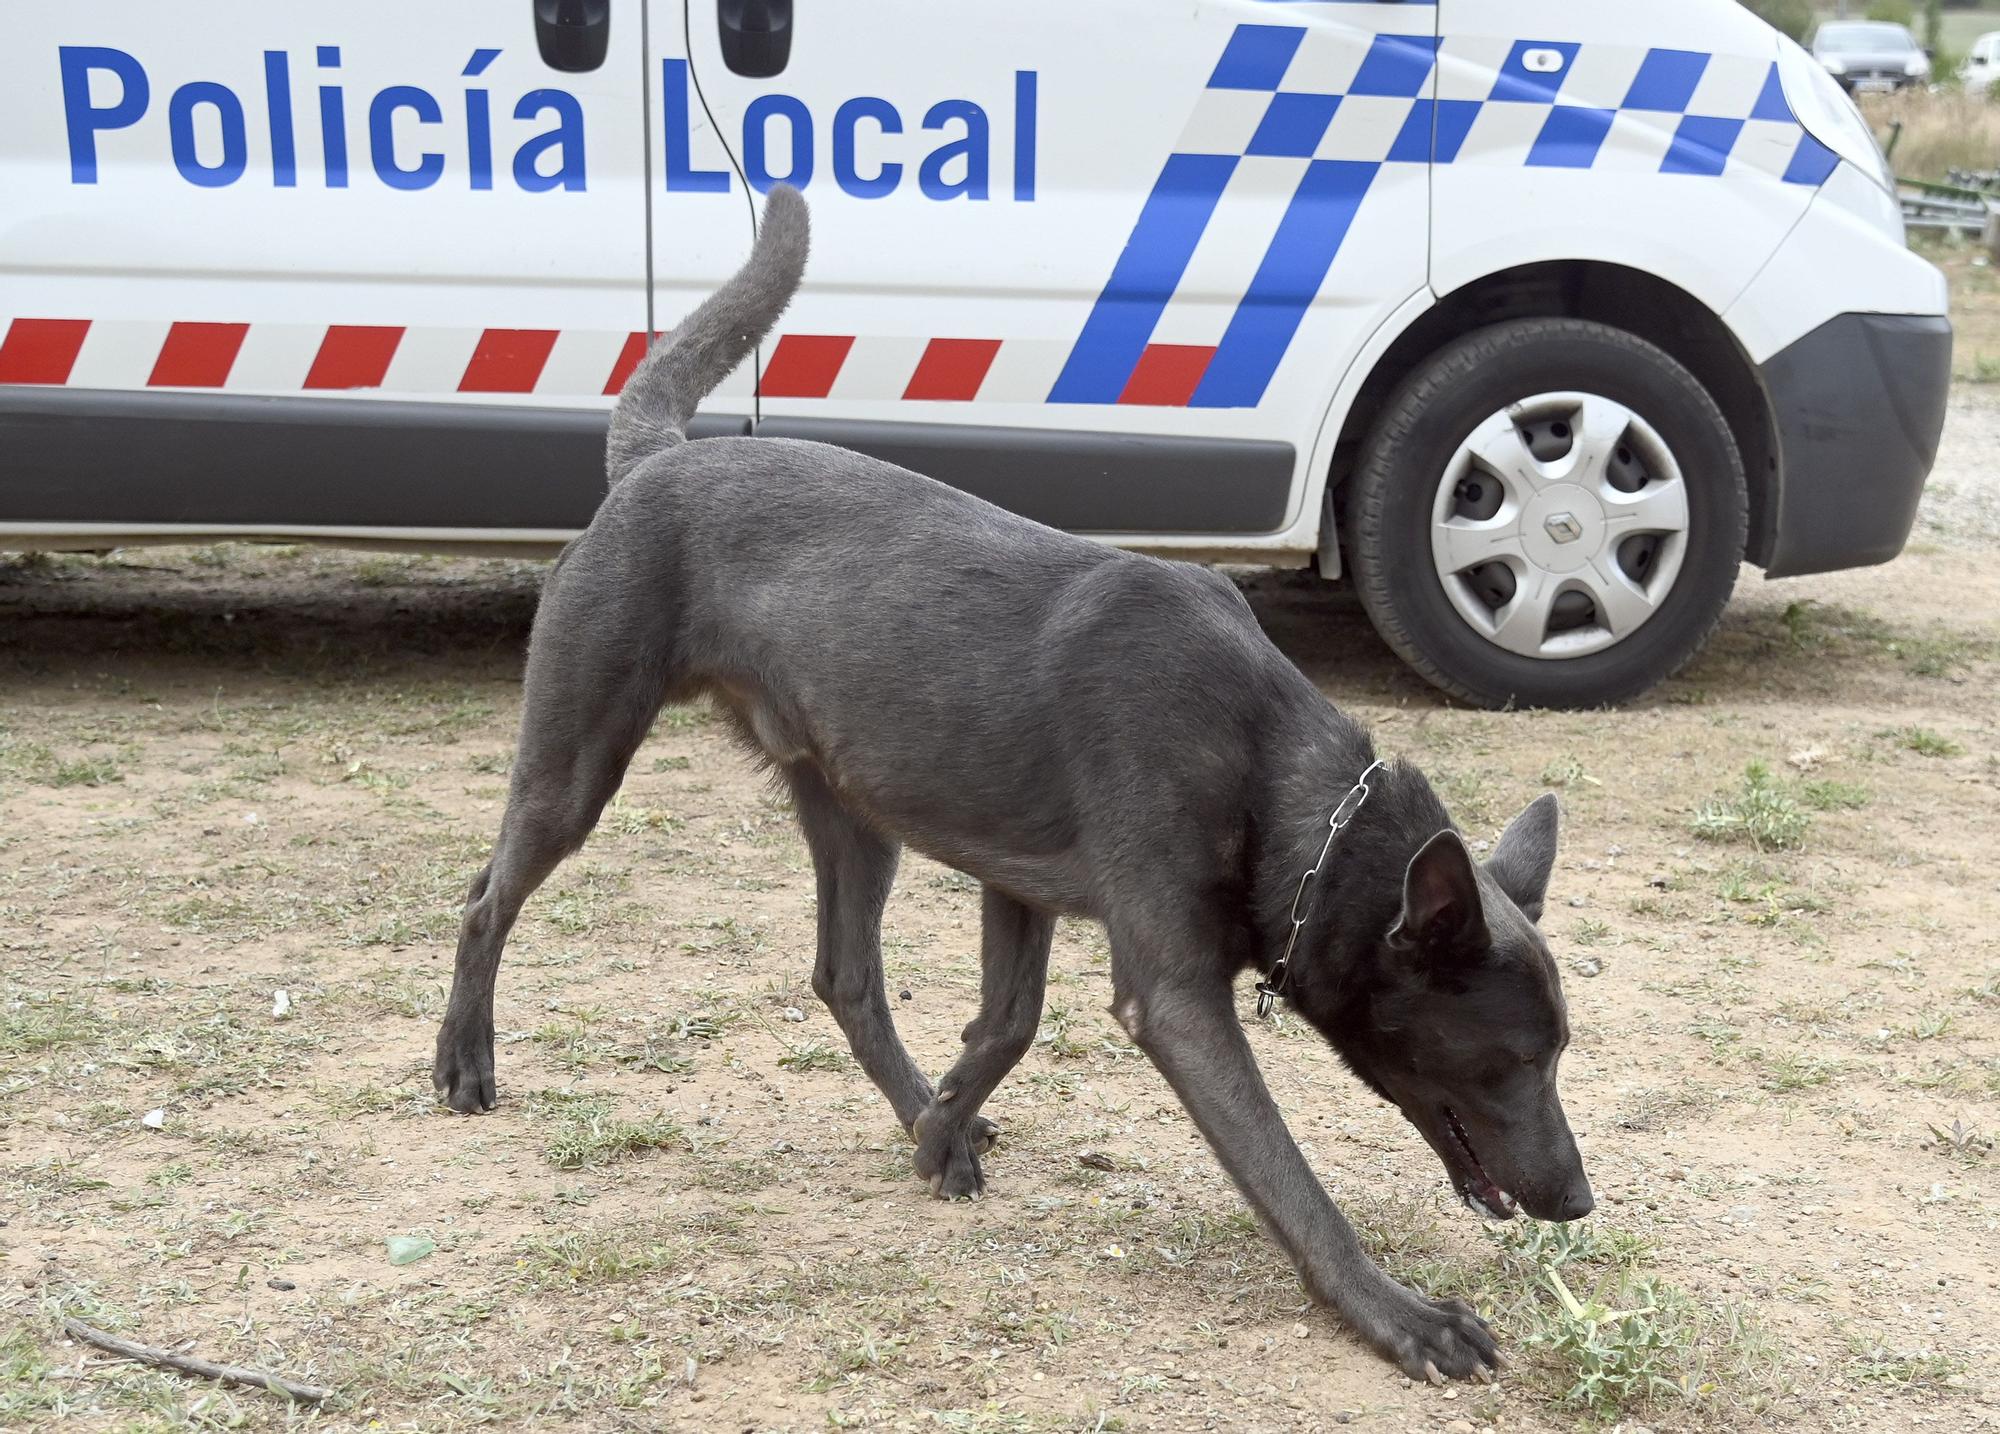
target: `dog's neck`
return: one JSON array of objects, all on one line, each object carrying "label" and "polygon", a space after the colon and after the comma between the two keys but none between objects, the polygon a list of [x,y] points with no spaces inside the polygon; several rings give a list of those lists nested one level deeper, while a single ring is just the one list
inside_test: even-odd
[{"label": "dog's neck", "polygon": [[[1298,907],[1303,923],[1293,964],[1295,980],[1302,961],[1345,968],[1393,926],[1401,911],[1404,871],[1420,846],[1452,823],[1426,778],[1412,766],[1394,762],[1369,777],[1369,794],[1337,837]],[[1290,932],[1292,904],[1302,876],[1313,867],[1326,843],[1329,818],[1377,755],[1366,731],[1329,706],[1324,719],[1273,756],[1263,810],[1268,822],[1255,873],[1257,919],[1265,969],[1283,951]]]}]

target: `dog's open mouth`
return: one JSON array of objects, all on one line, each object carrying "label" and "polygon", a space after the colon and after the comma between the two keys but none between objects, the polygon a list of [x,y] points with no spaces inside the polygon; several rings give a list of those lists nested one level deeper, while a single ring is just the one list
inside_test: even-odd
[{"label": "dog's open mouth", "polygon": [[1464,1129],[1450,1107],[1443,1107],[1443,1114],[1448,1129],[1464,1159],[1468,1172],[1460,1184],[1458,1193],[1470,1209],[1490,1220],[1503,1221],[1513,1218],[1517,1210],[1515,1198],[1491,1179],[1482,1166]]}]

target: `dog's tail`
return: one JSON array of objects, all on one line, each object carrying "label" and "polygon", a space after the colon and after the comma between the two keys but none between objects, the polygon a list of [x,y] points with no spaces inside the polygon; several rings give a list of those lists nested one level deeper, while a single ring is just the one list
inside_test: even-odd
[{"label": "dog's tail", "polygon": [[801,283],[809,246],[808,205],[796,188],[777,184],[768,193],[756,241],[745,264],[662,341],[654,345],[623,388],[611,417],[607,448],[607,475],[614,485],[649,455],[682,442],[697,405],[759,345],[787,306]]}]

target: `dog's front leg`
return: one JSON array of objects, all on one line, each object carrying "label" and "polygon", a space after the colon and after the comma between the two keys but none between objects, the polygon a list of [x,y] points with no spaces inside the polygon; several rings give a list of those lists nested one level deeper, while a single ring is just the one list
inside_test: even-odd
[{"label": "dog's front leg", "polygon": [[1501,1364],[1496,1343],[1486,1324],[1462,1301],[1429,1301],[1392,1280],[1373,1263],[1299,1151],[1262,1080],[1234,1008],[1232,988],[1212,972],[1180,973],[1164,978],[1123,961],[1114,943],[1114,1015],[1167,1078],[1239,1189],[1290,1256],[1310,1294],[1337,1310],[1365,1341],[1413,1378],[1486,1377]]}]

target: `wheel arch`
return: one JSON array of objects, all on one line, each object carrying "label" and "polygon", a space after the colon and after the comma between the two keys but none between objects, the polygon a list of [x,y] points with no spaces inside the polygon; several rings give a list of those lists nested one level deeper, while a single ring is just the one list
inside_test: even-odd
[{"label": "wheel arch", "polygon": [[1650,342],[1677,360],[1707,389],[1728,422],[1744,461],[1749,509],[1746,557],[1760,565],[1770,559],[1780,479],[1779,446],[1772,408],[1757,369],[1723,321],[1710,307],[1669,281],[1630,267],[1597,261],[1552,261],[1521,266],[1484,276],[1450,292],[1416,318],[1378,358],[1345,415],[1334,450],[1329,485],[1335,517],[1341,515],[1346,485],[1358,465],[1361,447],[1395,390],[1430,358],[1471,332],[1502,322],[1533,318],[1578,318],[1605,324]]}]

